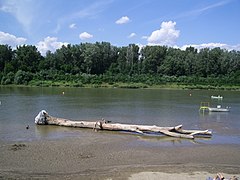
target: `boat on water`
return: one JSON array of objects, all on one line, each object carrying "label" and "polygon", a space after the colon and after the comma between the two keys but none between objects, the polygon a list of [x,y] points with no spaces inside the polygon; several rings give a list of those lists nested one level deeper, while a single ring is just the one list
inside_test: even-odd
[{"label": "boat on water", "polygon": [[215,108],[216,107],[208,107],[209,112],[229,112],[230,110],[228,107],[224,108],[221,107],[221,105],[219,105]]},{"label": "boat on water", "polygon": [[215,96],[213,95],[212,94],[211,99],[223,99],[223,96],[217,95],[219,96]]},{"label": "boat on water", "polygon": [[230,110],[230,108],[229,107],[223,108],[222,109],[221,105],[217,105],[217,107],[210,107],[209,102],[201,102],[200,109],[198,110],[206,111],[204,110],[211,112],[229,112]]}]

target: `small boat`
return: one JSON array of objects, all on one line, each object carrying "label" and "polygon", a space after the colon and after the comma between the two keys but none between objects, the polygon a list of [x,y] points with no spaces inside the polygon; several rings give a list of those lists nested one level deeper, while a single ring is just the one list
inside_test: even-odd
[{"label": "small boat", "polygon": [[223,99],[223,96],[217,95],[219,96],[213,96],[212,94],[211,99]]},{"label": "small boat", "polygon": [[209,112],[229,112],[230,110],[228,107],[224,108],[221,107],[221,105],[218,105],[216,108],[212,107],[208,107]]},{"label": "small boat", "polygon": [[199,110],[204,112],[205,110],[211,112],[229,112],[230,111],[230,107],[222,108],[221,105],[217,105],[217,107],[210,107],[210,103],[208,102],[201,102],[200,109]]}]

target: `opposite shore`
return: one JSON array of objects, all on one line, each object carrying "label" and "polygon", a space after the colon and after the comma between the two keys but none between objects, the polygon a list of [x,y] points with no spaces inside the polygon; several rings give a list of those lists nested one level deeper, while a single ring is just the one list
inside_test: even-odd
[{"label": "opposite shore", "polygon": [[238,85],[223,85],[219,86],[207,85],[199,85],[201,84],[195,85],[189,84],[173,83],[169,83],[158,85],[150,85],[143,83],[117,83],[111,84],[107,83],[95,84],[82,84],[80,85],[72,82],[60,81],[54,82],[56,81],[38,81],[40,82],[35,82],[31,84],[27,85],[13,85],[15,84],[9,85],[0,85],[0,87],[62,87],[83,88],[116,88],[137,89],[177,89],[198,90],[223,90],[240,91],[240,86]]}]

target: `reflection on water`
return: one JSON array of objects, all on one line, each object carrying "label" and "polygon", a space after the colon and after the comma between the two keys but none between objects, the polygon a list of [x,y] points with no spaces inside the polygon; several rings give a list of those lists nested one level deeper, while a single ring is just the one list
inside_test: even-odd
[{"label": "reflection on water", "polygon": [[200,116],[204,119],[213,119],[213,120],[218,122],[225,121],[230,118],[228,117],[230,112],[200,112]]},{"label": "reflection on water", "polygon": [[216,112],[209,112],[209,115],[213,117],[212,118],[216,119],[217,122],[220,122],[228,119],[228,112],[220,112],[222,113]]},{"label": "reflection on water", "polygon": [[[84,131],[73,128],[60,127],[54,126],[35,126],[34,119],[41,109],[45,109],[50,115],[75,120],[105,119],[117,123],[154,125],[161,126],[175,126],[183,123],[183,129],[209,129],[213,131],[213,137],[209,140],[196,139],[196,141],[202,143],[212,143],[227,139],[225,143],[240,143],[240,123],[239,119],[240,115],[240,93],[232,91],[220,91],[222,92],[199,90],[174,90],[140,89],[97,89],[75,88],[42,88],[0,87],[0,99],[1,103],[0,108],[0,140],[30,140],[60,138],[71,136],[85,136]],[[227,113],[199,113],[199,103],[208,101],[224,106],[231,106],[231,111]],[[185,144],[189,140],[180,140],[176,138],[172,138],[165,137],[146,137],[149,142],[157,140],[161,144],[168,142],[174,144]],[[221,94],[225,98],[220,102],[216,102],[210,99],[212,94]],[[31,127],[26,131],[26,125]],[[141,139],[146,138],[140,135]]]},{"label": "reflection on water", "polygon": [[58,128],[56,127],[58,126],[50,126],[46,125],[42,126],[40,125],[36,125],[35,130],[35,134],[38,139],[49,137],[53,136],[53,134],[60,134],[64,132],[64,127]]},{"label": "reflection on water", "polygon": [[206,141],[210,141],[211,140],[211,136],[203,138],[200,137],[195,139],[191,139],[177,138],[167,136],[161,135],[163,136],[138,136],[139,140],[142,142],[143,142],[148,145],[153,144],[156,146],[156,145],[160,145],[160,146],[164,145],[168,146],[169,145],[179,146],[183,145],[196,144],[206,144]]},{"label": "reflection on water", "polygon": [[[55,126],[47,125],[36,125],[35,128],[35,133],[36,139],[57,139],[67,137],[80,137],[85,136],[85,133],[87,129],[78,128],[64,127]],[[91,132],[90,130],[89,132]]]},{"label": "reflection on water", "polygon": [[65,137],[76,137],[91,136],[96,133],[102,133],[100,134],[104,136],[118,135],[136,137],[137,140],[136,143],[139,142],[142,144],[148,145],[161,146],[175,145],[180,146],[178,145],[197,144],[205,144],[205,142],[211,140],[211,136],[209,136],[199,137],[195,139],[191,139],[177,138],[167,136],[160,133],[147,133],[143,135],[135,132],[121,131],[111,131],[103,130],[96,132],[91,129],[83,128],[60,127],[58,126],[38,125],[35,129],[36,138],[39,139],[57,139]]}]

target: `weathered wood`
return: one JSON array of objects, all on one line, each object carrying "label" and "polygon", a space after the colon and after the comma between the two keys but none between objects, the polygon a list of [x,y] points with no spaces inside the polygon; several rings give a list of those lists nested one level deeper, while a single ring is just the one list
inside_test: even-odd
[{"label": "weathered wood", "polygon": [[194,139],[197,135],[211,135],[211,131],[207,130],[201,131],[203,130],[184,130],[182,129],[182,125],[180,125],[173,127],[161,127],[153,125],[152,126],[146,125],[133,125],[127,124],[113,123],[109,123],[103,119],[102,120],[86,121],[74,121],[66,119],[54,117],[49,115],[46,111],[42,110],[36,117],[35,119],[35,123],[41,125],[56,125],[70,127],[87,128],[91,128],[95,130],[102,130],[121,131],[125,131],[136,132],[142,134],[144,134],[148,132],[159,133],[169,136],[175,137],[182,138]]},{"label": "weathered wood", "polygon": [[184,134],[197,135],[205,135],[208,136],[206,135],[211,136],[212,135],[211,131],[207,130],[186,130],[182,129],[182,125],[178,126],[176,126],[175,129],[176,132]]}]

